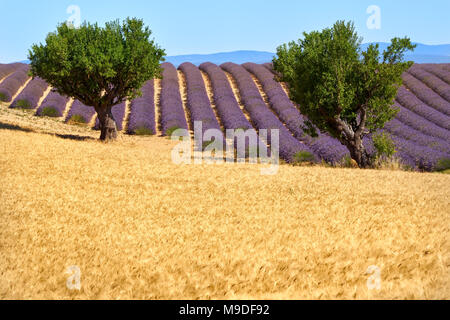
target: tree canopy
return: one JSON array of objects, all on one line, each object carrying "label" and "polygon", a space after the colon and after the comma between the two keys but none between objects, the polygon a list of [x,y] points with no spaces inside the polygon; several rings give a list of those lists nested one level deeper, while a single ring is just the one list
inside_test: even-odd
[{"label": "tree canopy", "polygon": [[38,76],[44,79],[59,93],[79,100],[86,105],[94,107],[98,115],[102,132],[101,140],[113,139],[117,136],[114,119],[111,113],[111,107],[127,100],[131,100],[141,95],[140,89],[145,82],[153,78],[160,78],[162,71],[159,64],[164,60],[165,52],[150,37],[152,33],[142,20],[132,18],[128,18],[122,23],[118,20],[106,23],[105,27],[101,27],[97,24],[83,23],[79,29],[65,23],[59,24],[56,31],[48,34],[45,44],[33,45],[29,55],[32,76]]},{"label": "tree canopy", "polygon": [[402,83],[402,75],[413,63],[403,61],[404,53],[415,48],[408,38],[394,38],[387,50],[380,54],[379,44],[372,44],[363,52],[361,48],[362,39],[358,35],[352,22],[339,21],[331,28],[305,33],[303,38],[278,47],[277,56],[273,61],[275,71],[279,73],[278,80],[288,84],[290,91],[290,97],[298,106],[300,110],[308,119],[304,131],[314,137],[317,133],[316,129],[328,133],[339,140],[348,148],[353,159],[362,167],[370,166],[371,159],[363,143],[363,138],[383,127],[385,123],[393,119],[398,111],[392,106],[398,90]]}]

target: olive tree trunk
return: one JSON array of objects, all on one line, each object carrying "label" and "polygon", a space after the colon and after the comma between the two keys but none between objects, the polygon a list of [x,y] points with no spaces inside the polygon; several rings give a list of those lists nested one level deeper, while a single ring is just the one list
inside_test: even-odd
[{"label": "olive tree trunk", "polygon": [[364,146],[361,139],[358,138],[354,140],[347,142],[346,145],[350,153],[352,159],[355,160],[359,167],[364,169],[370,167],[371,163],[371,159]]},{"label": "olive tree trunk", "polygon": [[112,107],[107,107],[105,108],[95,108],[98,116],[99,123],[99,127],[101,131],[100,141],[113,141],[117,139],[117,128],[115,120],[111,111]]}]

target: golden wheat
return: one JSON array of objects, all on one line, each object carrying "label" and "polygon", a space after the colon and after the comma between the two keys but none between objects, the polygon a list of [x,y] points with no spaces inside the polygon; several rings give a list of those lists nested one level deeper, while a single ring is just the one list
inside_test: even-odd
[{"label": "golden wheat", "polygon": [[[12,116],[0,115],[0,299],[241,299],[245,298],[276,299],[429,299],[450,297],[449,266],[449,234],[450,176],[409,172],[281,166],[276,176],[260,176],[260,165],[239,164],[174,166],[169,158],[175,142],[155,137],[143,138],[122,136],[116,144],[104,144],[90,138],[98,135],[86,128],[63,125],[48,119],[34,120],[30,133],[23,130],[31,120],[17,112]],[[368,290],[366,271],[371,264],[381,268],[381,291]],[[73,264],[81,269],[81,291],[67,289],[67,268]],[[87,139],[77,142],[70,133]]]}]

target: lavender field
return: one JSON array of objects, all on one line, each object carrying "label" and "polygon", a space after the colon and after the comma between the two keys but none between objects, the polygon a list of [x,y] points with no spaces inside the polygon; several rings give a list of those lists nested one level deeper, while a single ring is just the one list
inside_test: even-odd
[{"label": "lavender field", "polygon": [[[316,139],[303,134],[304,117],[290,100],[286,88],[276,81],[270,64],[246,63],[242,65],[226,63],[219,66],[208,62],[198,67],[190,63],[183,63],[177,70],[171,63],[164,63],[160,99],[156,102],[154,81],[148,81],[142,89],[143,95],[127,104],[123,103],[112,108],[119,131],[130,134],[155,135],[159,127],[164,136],[178,128],[194,131],[194,121],[203,121],[202,134],[209,129],[254,129],[258,132],[263,129],[278,129],[280,134],[280,157],[287,162],[292,162],[298,152],[309,152],[317,162],[322,161],[332,164],[339,163],[349,152],[340,142],[326,134],[320,133]],[[399,110],[397,117],[385,126],[384,131],[390,134],[396,144],[398,155],[403,163],[414,169],[433,171],[443,159],[450,159],[450,64],[416,64],[403,75],[404,86],[400,88],[393,106]],[[51,116],[70,122],[89,124],[94,119],[95,113],[94,109],[79,102],[68,103],[69,99],[47,89],[48,85],[41,79],[29,79],[27,64],[0,64],[0,98],[12,108],[32,109],[37,116]],[[368,149],[373,147],[367,142]]]}]

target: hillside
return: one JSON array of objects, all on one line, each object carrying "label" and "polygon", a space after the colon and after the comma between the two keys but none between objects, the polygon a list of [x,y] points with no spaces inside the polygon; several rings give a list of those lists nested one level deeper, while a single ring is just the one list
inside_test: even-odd
[{"label": "hillside", "polygon": [[[121,133],[117,143],[105,144],[96,141],[97,133],[88,128],[7,108],[1,103],[0,108],[0,266],[0,299],[227,299],[231,298],[290,299],[450,299],[448,237],[450,175],[407,172],[282,166],[276,176],[260,176],[261,165],[235,164],[217,166],[205,165],[174,165],[169,156],[174,143],[165,138],[131,136]],[[368,291],[366,270],[373,264],[381,269],[381,291]],[[74,265],[81,269],[81,291],[68,291],[66,269]]]},{"label": "hillside", "polygon": [[[113,112],[119,130],[132,134],[151,134],[164,135],[176,128],[188,129],[192,134],[194,121],[203,121],[202,134],[209,129],[216,129],[223,132],[227,129],[278,129],[280,136],[280,157],[287,162],[294,162],[298,152],[308,152],[318,161],[323,161],[335,166],[348,156],[348,150],[337,140],[323,133],[316,140],[305,136],[302,129],[305,119],[288,97],[288,88],[276,82],[270,64],[247,63],[243,64],[225,63],[219,66],[206,62],[197,67],[190,63],[183,63],[177,70],[171,63],[163,63],[163,80],[147,82],[143,89],[143,97],[115,106]],[[442,161],[450,158],[450,64],[416,64],[403,75],[404,85],[399,91],[395,104],[399,111],[397,117],[386,125],[385,131],[391,134],[396,144],[399,160],[410,169],[431,171],[441,168]],[[55,93],[43,80],[38,78],[31,80],[28,76],[28,66],[24,64],[0,65],[0,100],[6,101],[6,108],[27,109],[41,117],[54,117],[66,123],[77,123],[97,128],[94,109]],[[366,148],[374,150],[370,141],[366,141]]]}]

